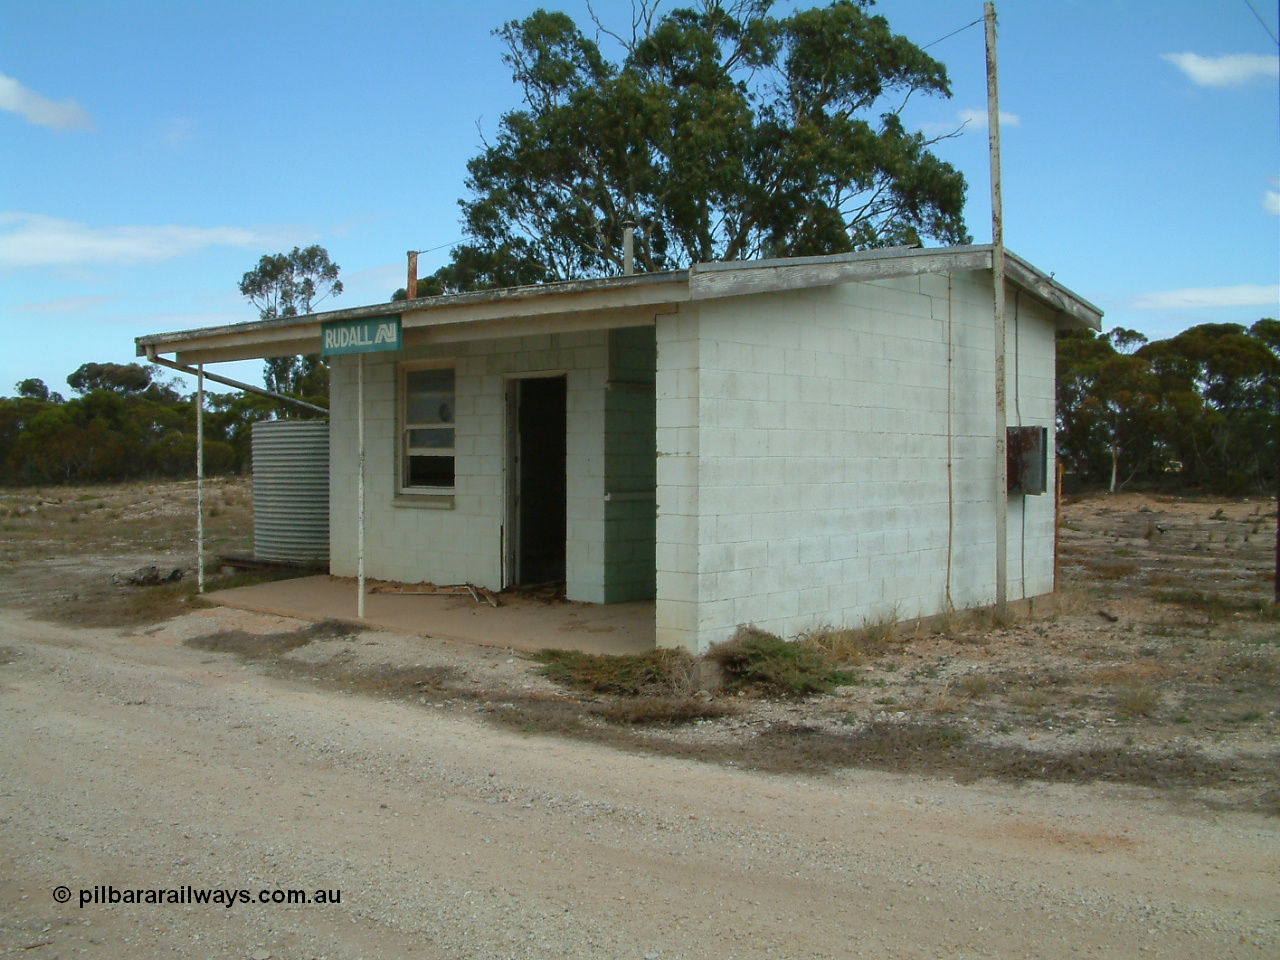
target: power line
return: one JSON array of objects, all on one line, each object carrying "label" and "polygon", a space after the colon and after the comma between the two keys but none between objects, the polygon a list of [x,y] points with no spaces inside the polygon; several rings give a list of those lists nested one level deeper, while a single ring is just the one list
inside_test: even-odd
[{"label": "power line", "polygon": [[984,18],[980,17],[974,21],[961,27],[942,37],[920,48],[923,50],[935,45],[968,29],[984,22]]},{"label": "power line", "polygon": [[1280,46],[1280,41],[1270,27],[1257,11],[1250,0],[1243,0],[1257,19],[1273,42]]},{"label": "power line", "polygon": [[461,242],[467,238],[463,237],[464,238],[459,238],[432,248],[413,251],[418,254],[423,254],[437,251]]}]

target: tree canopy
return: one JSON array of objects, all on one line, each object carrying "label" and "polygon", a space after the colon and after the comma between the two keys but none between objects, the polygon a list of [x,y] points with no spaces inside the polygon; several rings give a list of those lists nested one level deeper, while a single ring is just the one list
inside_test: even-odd
[{"label": "tree canopy", "polygon": [[[290,253],[263,256],[255,269],[243,274],[238,290],[259,310],[261,320],[269,320],[312,313],[316,303],[342,293],[343,285],[338,279],[340,267],[331,261],[327,250],[317,244],[303,250],[295,246]],[[281,393],[316,399],[326,399],[328,395],[328,367],[319,355],[269,357],[264,363],[264,380],[268,389]]]},{"label": "tree canopy", "polygon": [[[33,377],[15,384],[17,397],[0,397],[0,483],[97,482],[153,477],[189,477],[194,471],[196,447],[193,397],[181,394],[173,383],[157,381],[154,368],[137,364],[85,363],[66,379],[78,396],[67,400]],[[238,469],[250,461],[250,423],[269,415],[273,401],[252,395],[216,394],[209,396],[212,411],[206,414],[205,468],[210,474]]]},{"label": "tree canopy", "polygon": [[84,363],[67,378],[68,385],[79,394],[86,394],[96,390],[108,390],[121,394],[140,393],[152,386],[154,368],[142,366],[136,363],[123,364],[109,363]]},{"label": "tree canopy", "polygon": [[951,95],[946,68],[865,9],[867,3],[842,0],[775,18],[772,0],[710,0],[659,15],[654,0],[638,0],[629,29],[613,30],[596,20],[596,34],[611,39],[623,55],[616,64],[567,14],[542,10],[495,30],[507,46],[504,58],[523,94],[523,106],[502,116],[496,138],[468,163],[468,198],[460,201],[468,240],[454,249],[449,263],[425,283],[431,293],[619,274],[623,271],[623,227],[634,222],[636,270],[659,271],[707,261],[820,254],[919,242],[926,236],[946,243],[969,242],[962,215],[966,186],[963,174],[931,153],[932,140],[904,128],[899,115],[911,94]]},{"label": "tree canopy", "polygon": [[1280,442],[1280,322],[1266,317],[1247,328],[1239,324],[1202,323],[1166,340],[1147,342],[1140,334],[1118,329],[1100,337],[1091,331],[1074,331],[1058,336],[1058,452],[1077,480],[1085,484],[1104,483],[1114,490],[1133,477],[1149,480],[1176,478],[1178,483],[1229,494],[1268,492],[1274,489]]}]

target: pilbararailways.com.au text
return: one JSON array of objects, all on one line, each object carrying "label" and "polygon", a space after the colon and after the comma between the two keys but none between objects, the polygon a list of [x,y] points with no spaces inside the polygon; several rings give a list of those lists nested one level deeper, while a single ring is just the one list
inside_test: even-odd
[{"label": "pilbararailways.com.au text", "polygon": [[[238,904],[328,905],[341,903],[341,889],[294,889],[266,888],[257,890],[220,888],[199,888],[188,885],[171,888],[118,888],[112,885],[97,885],[91,888],[79,888],[78,893],[79,907],[125,904],[188,905],[219,905],[229,909]],[[55,890],[55,899],[65,903],[60,894],[67,889],[62,887]]]}]

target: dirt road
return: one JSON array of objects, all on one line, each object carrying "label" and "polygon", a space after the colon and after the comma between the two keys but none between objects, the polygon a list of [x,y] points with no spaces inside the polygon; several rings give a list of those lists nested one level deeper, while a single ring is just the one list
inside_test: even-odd
[{"label": "dirt road", "polygon": [[[1053,784],[955,783],[859,770],[812,778],[773,776],[680,760],[637,756],[586,743],[503,730],[467,716],[270,677],[261,666],[182,645],[183,631],[208,630],[231,613],[204,610],[146,634],[57,626],[0,610],[0,953],[26,957],[522,958],[939,957],[1275,957],[1280,952],[1280,821],[1257,813],[1221,812],[1131,788]],[[339,904],[78,904],[93,887],[192,889],[341,891]],[[71,889],[69,904],[53,901],[58,884]]]}]

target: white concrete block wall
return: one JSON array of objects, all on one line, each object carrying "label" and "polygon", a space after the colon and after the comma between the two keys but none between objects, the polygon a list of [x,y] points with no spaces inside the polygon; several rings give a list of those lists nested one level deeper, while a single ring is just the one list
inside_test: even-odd
[{"label": "white concrete block wall", "polygon": [[1055,436],[1055,373],[1056,337],[1051,315],[1042,305],[1021,294],[1015,294],[1009,306],[1008,341],[1008,416],[1010,424],[1044,426],[1048,428],[1050,470],[1046,478],[1047,491],[1044,495],[1011,498],[1009,520],[1009,597],[1033,597],[1053,592],[1054,496],[1055,477],[1053,447]]},{"label": "white concrete block wall", "polygon": [[[369,577],[407,582],[470,582],[493,589],[501,588],[501,531],[505,507],[505,389],[508,375],[530,373],[567,374],[567,594],[572,600],[604,601],[604,418],[607,342],[605,330],[585,333],[546,335],[411,348],[395,355],[365,355],[366,489],[366,570]],[[398,370],[402,361],[450,360],[456,369],[455,491],[452,504],[397,494]],[[331,375],[332,430],[330,512],[332,573],[342,576],[356,575],[356,487],[357,465],[356,414],[356,356],[335,357]]]},{"label": "white concrete block wall", "polygon": [[[953,450],[951,598],[961,608],[994,601],[995,432],[990,274],[964,273],[952,277],[932,275],[696,303],[658,321],[657,420],[658,424],[657,633],[659,645],[705,649],[747,622],[789,636],[818,623],[855,626],[891,615],[908,618],[940,612],[947,593],[948,523],[948,318],[953,340],[950,431]],[[1040,305],[1010,295],[1009,422],[1053,426],[1053,322]],[[1052,590],[1052,495],[1010,500],[1010,598]]]},{"label": "white concrete block wall", "polygon": [[657,363],[655,389],[656,405],[657,486],[655,631],[659,647],[690,646],[698,637],[699,567],[699,440],[701,436],[699,394],[699,309],[688,305],[678,313],[658,316],[656,322]]}]

